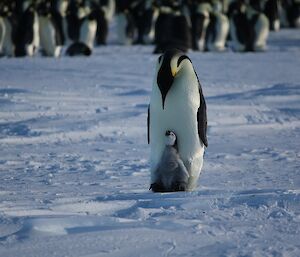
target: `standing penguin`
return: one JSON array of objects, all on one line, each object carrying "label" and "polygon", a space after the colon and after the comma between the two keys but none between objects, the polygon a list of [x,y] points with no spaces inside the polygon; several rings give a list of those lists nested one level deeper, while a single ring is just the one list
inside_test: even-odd
[{"label": "standing penguin", "polygon": [[[202,168],[203,162],[204,146],[208,145],[206,136],[207,122],[206,105],[201,86],[190,59],[180,51],[175,49],[166,51],[158,60],[148,112],[148,141],[151,147],[151,184],[159,183],[159,178],[156,171],[165,147],[164,139],[165,131],[170,130],[177,134],[178,142],[178,152],[186,168],[189,175],[188,183],[185,190],[190,190],[195,187]],[[176,191],[176,188],[171,188],[172,191]],[[163,183],[162,188],[167,187]]]},{"label": "standing penguin", "polygon": [[[73,14],[78,21],[76,25],[78,27],[72,29],[74,30],[74,42],[70,45],[66,51],[66,54],[70,56],[83,55],[87,56],[91,55],[94,45],[96,34],[97,28],[97,24],[96,19],[94,13],[92,9],[92,2],[87,0],[82,0],[77,2],[79,3],[74,7]],[[72,27],[71,25],[70,23],[70,27]]]},{"label": "standing penguin", "polygon": [[63,44],[62,34],[59,28],[59,20],[55,19],[57,15],[55,15],[55,9],[51,2],[45,0],[40,2],[38,6],[39,22],[39,30],[41,47],[44,55],[49,56],[57,57],[60,55],[61,47]]},{"label": "standing penguin", "polygon": [[2,49],[2,54],[5,56],[11,57],[15,56],[16,40],[18,20],[18,16],[17,18],[15,3],[13,2],[2,2],[1,5],[1,11],[0,9],[2,20],[2,28],[1,32],[2,36],[2,45],[0,46]]},{"label": "standing penguin", "polygon": [[115,1],[113,0],[99,0],[93,2],[93,9],[97,23],[96,40],[96,44],[99,45],[106,45],[109,29],[109,23],[112,19],[113,14],[115,10]]},{"label": "standing penguin", "polygon": [[205,49],[205,44],[206,34],[210,20],[210,14],[212,10],[212,8],[211,4],[207,1],[199,1],[195,0],[190,3],[189,7],[190,7],[191,18],[192,30],[191,28],[192,34],[192,46],[194,50],[199,51],[204,51]]},{"label": "standing penguin", "polygon": [[37,5],[36,1],[24,0],[22,5],[23,11],[19,19],[18,23],[17,38],[15,54],[18,57],[22,57],[27,55],[30,56],[34,56],[38,51],[40,45],[39,28],[39,24],[38,15],[36,9]]},{"label": "standing penguin", "polygon": [[210,14],[210,21],[209,25],[207,29],[206,40],[206,50],[211,51],[224,51],[227,38],[229,30],[229,22],[227,17],[223,12],[223,7],[221,2],[217,1],[213,4],[213,8],[211,13]]},{"label": "standing penguin", "polygon": [[155,183],[151,184],[150,188],[155,192],[182,191],[185,191],[187,187],[189,175],[184,164],[179,155],[178,150],[177,139],[176,134],[172,131],[166,131],[165,136],[166,145],[164,150],[160,161],[155,172],[157,175],[157,180]]},{"label": "standing penguin", "polygon": [[134,18],[131,12],[131,5],[136,1],[132,0],[119,0],[117,1],[116,2],[116,16],[115,16],[117,32],[117,41],[119,44],[126,45],[131,45],[134,41],[136,25],[135,26]]},{"label": "standing penguin", "polygon": [[181,51],[186,52],[191,48],[191,29],[188,17],[187,17],[185,12],[186,10],[185,5],[179,0],[162,0],[158,1],[159,11],[159,15],[156,21],[155,28],[155,45],[154,54],[161,53],[165,52],[167,49],[174,48],[181,49]]},{"label": "standing penguin", "polygon": [[230,34],[232,42],[232,49],[235,51],[263,51],[266,49],[266,45],[269,32],[269,23],[268,19],[264,13],[257,7],[259,1],[255,0],[250,0],[250,4],[248,4],[243,0],[238,0],[232,3],[229,8],[230,24]]}]

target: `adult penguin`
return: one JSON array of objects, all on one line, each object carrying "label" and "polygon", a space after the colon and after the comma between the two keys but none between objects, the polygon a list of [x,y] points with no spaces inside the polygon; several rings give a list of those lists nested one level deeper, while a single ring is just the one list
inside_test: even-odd
[{"label": "adult penguin", "polygon": [[215,2],[217,3],[214,3],[212,12],[210,14],[210,20],[209,25],[207,29],[206,40],[206,50],[211,51],[224,51],[227,38],[229,30],[229,22],[227,17],[223,12],[223,7],[221,3],[219,2]]},{"label": "adult penguin", "polygon": [[120,0],[116,1],[116,14],[115,18],[116,22],[117,40],[118,43],[124,45],[130,45],[133,43],[135,35],[136,23],[135,25],[133,14],[132,16],[131,10],[132,2],[136,2],[135,1],[129,0]]},{"label": "adult penguin", "polygon": [[187,52],[191,47],[191,28],[186,15],[185,14],[185,5],[179,0],[161,0],[159,7],[159,15],[156,22],[155,27],[155,44],[156,46],[154,50],[155,54],[164,52],[168,49],[173,48],[181,49],[183,52]]},{"label": "adult penguin", "polygon": [[96,33],[97,27],[96,19],[94,13],[92,9],[92,3],[86,0],[82,0],[76,7],[77,8],[75,13],[79,21],[79,32],[78,39],[75,39],[73,43],[68,47],[66,51],[66,55],[70,56],[83,55],[87,56],[91,55],[93,50]]},{"label": "adult penguin", "polygon": [[259,10],[259,1],[255,0],[250,0],[250,4],[246,4],[244,0],[239,0],[233,3],[232,3],[229,9],[230,23],[230,34],[232,42],[232,49],[235,51],[264,51],[266,48],[266,42],[268,37],[269,31],[269,23],[268,19],[264,13]]},{"label": "adult penguin", "polygon": [[269,22],[270,30],[274,31],[278,31],[280,30],[280,26],[279,9],[279,1],[277,0],[267,0],[264,6],[264,13],[265,13],[269,20]]},{"label": "adult penguin", "polygon": [[2,48],[2,54],[5,56],[11,57],[15,56],[16,40],[18,21],[18,16],[17,18],[15,3],[13,2],[3,2],[2,1],[0,9],[2,22],[1,28],[2,27],[1,31],[2,37],[2,44],[0,48]]},{"label": "adult penguin", "polygon": [[205,44],[206,34],[210,21],[210,14],[212,11],[212,7],[209,1],[201,1],[193,0],[195,1],[191,1],[190,6],[191,19],[192,29],[191,28],[192,34],[192,46],[194,50],[199,51],[204,51],[205,49]]},{"label": "adult penguin", "polygon": [[[195,187],[202,168],[203,162],[204,146],[208,145],[206,136],[207,126],[207,122],[206,105],[201,86],[190,59],[179,50],[173,49],[167,51],[159,57],[156,70],[148,113],[148,142],[151,147],[151,184],[158,184],[161,191],[165,191],[166,186],[160,182],[158,175],[156,171],[161,159],[165,146],[164,140],[165,132],[169,130],[173,131],[177,135],[178,143],[178,153],[184,164],[187,170],[189,177],[185,190],[191,190]],[[170,191],[179,191],[175,188],[171,188]],[[154,187],[152,191],[156,191]]]},{"label": "adult penguin", "polygon": [[20,17],[18,23],[17,37],[16,44],[15,56],[19,57],[28,56],[34,56],[38,51],[40,45],[39,28],[39,24],[38,15],[36,10],[37,2],[28,0],[24,0],[22,5],[23,9],[23,12]]},{"label": "adult penguin", "polygon": [[97,23],[96,40],[96,44],[99,45],[106,45],[109,29],[109,23],[112,19],[113,14],[115,10],[115,1],[113,0],[100,0],[97,2],[95,1],[91,4],[93,4],[93,11],[95,14],[96,21]]},{"label": "adult penguin", "polygon": [[267,40],[269,33],[269,21],[266,15],[260,9],[258,6],[257,2],[261,2],[257,0],[250,0],[250,5],[246,10],[246,16],[248,20],[249,26],[249,32],[250,36],[248,44],[248,51],[262,51],[266,50],[267,44]]},{"label": "adult penguin", "polygon": [[60,54],[62,44],[63,46],[62,32],[59,28],[59,23],[60,21],[56,19],[57,15],[55,15],[55,7],[48,1],[44,0],[38,5],[39,23],[40,42],[43,53],[45,56],[49,56],[58,57]]}]

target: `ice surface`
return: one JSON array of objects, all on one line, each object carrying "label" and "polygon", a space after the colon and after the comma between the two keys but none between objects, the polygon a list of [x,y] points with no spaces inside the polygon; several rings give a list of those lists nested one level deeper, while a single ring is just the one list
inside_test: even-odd
[{"label": "ice surface", "polygon": [[44,58],[0,58],[0,257],[25,256],[31,257],[74,256],[95,257],[138,256],[300,256],[300,101],[300,33],[295,30],[283,30],[270,36],[268,52],[262,53],[189,53],[201,82],[207,102],[208,114],[208,136],[209,146],[206,151],[203,172],[200,177],[198,188],[192,192],[156,194],[149,191],[149,148],[146,135],[146,118],[154,71],[154,66],[157,56],[151,54],[153,47],[149,46],[124,47],[113,45],[95,49],[95,53],[89,58],[78,57]]}]

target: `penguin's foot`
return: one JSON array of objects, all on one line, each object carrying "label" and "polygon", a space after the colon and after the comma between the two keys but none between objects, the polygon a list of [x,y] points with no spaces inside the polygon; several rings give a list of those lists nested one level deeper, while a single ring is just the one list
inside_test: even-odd
[{"label": "penguin's foot", "polygon": [[174,183],[173,183],[171,187],[172,188],[168,188],[164,187],[164,185],[160,183],[152,183],[150,186],[149,190],[152,190],[154,192],[158,192],[162,193],[165,192],[174,192],[183,191],[187,191],[188,187],[186,182],[178,181]]},{"label": "penguin's foot", "polygon": [[152,190],[154,192],[166,192],[165,189],[161,183],[152,183],[150,186],[149,190]]},{"label": "penguin's foot", "polygon": [[172,187],[173,191],[187,191],[187,184],[188,183],[184,182],[178,181],[180,182],[175,182],[173,186],[172,184]]}]

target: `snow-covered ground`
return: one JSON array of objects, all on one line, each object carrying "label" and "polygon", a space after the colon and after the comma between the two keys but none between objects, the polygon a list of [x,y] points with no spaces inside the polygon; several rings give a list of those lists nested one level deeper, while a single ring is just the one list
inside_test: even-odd
[{"label": "snow-covered ground", "polygon": [[268,52],[262,53],[189,53],[202,84],[208,107],[208,136],[209,146],[206,151],[204,167],[196,191],[190,192],[155,194],[149,191],[149,149],[146,138],[146,116],[157,56],[151,54],[153,48],[137,46],[130,47],[111,45],[97,49],[90,58],[78,57],[44,58],[0,59],[0,257],[26,257],[79,256],[83,257],[184,256],[300,256],[300,33],[296,30],[283,30],[270,36]]}]

